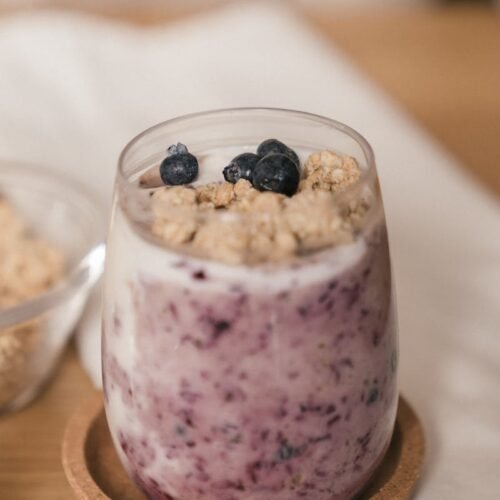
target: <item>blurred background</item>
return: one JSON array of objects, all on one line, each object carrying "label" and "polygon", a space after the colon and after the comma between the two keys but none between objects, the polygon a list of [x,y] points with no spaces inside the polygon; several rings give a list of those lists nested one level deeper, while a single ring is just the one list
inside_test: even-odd
[{"label": "blurred background", "polygon": [[[131,12],[139,10],[157,11],[163,11],[167,9],[178,11],[183,11],[218,4],[232,2],[236,2],[240,0],[105,0],[101,1],[95,0],[0,0],[0,6],[5,9],[43,7],[47,6],[60,7],[76,7],[88,10],[110,11],[123,10]],[[350,9],[365,8],[401,8],[464,4],[485,4],[490,5],[499,4],[499,0],[269,0],[269,2],[281,2],[300,5],[310,8],[318,7],[325,8],[346,8]]]},{"label": "blurred background", "polygon": [[[337,45],[369,76],[381,86],[449,149],[468,165],[473,164],[472,173],[485,181],[488,188],[500,189],[500,182],[493,173],[496,168],[497,136],[500,126],[500,114],[492,111],[491,103],[499,103],[498,78],[494,66],[499,57],[498,24],[500,0],[269,0],[261,3],[291,6],[315,29]],[[128,23],[135,26],[156,26],[214,11],[225,5],[256,4],[260,1],[226,0],[0,0],[0,20],[21,12],[54,11],[81,12]],[[462,121],[461,127],[450,127],[450,122],[456,124],[458,119]],[[484,159],[477,161],[478,148]]]}]

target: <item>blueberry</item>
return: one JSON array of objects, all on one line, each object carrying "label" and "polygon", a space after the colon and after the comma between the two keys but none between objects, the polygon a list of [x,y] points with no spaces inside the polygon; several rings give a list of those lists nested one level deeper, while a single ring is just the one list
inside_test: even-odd
[{"label": "blueberry", "polygon": [[198,174],[198,162],[196,157],[190,153],[185,145],[179,142],[178,144],[170,146],[167,151],[168,155],[163,161],[160,166],[160,176],[164,184],[177,185],[187,184],[195,180]]},{"label": "blueberry", "polygon": [[256,166],[252,176],[252,183],[255,188],[261,191],[270,191],[283,194],[290,196],[296,192],[299,184],[300,175],[296,165],[289,157],[282,154],[269,154],[260,160]]},{"label": "blueberry", "polygon": [[289,443],[285,442],[280,447],[277,452],[277,459],[280,461],[285,461],[289,460],[294,457],[296,451],[293,446],[292,447]]},{"label": "blueberry", "polygon": [[231,183],[235,183],[241,179],[251,180],[252,174],[255,167],[260,158],[258,155],[251,153],[244,153],[237,156],[224,168],[223,173],[225,180]]},{"label": "blueberry", "polygon": [[258,146],[257,151],[257,155],[263,157],[270,154],[277,153],[283,154],[287,156],[299,167],[300,165],[300,161],[297,154],[293,150],[283,143],[275,139],[269,139],[264,141]]},{"label": "blueberry", "polygon": [[379,391],[377,387],[375,386],[371,388],[368,394],[366,405],[368,406],[376,402],[379,396]]},{"label": "blueberry", "polygon": [[172,145],[167,148],[167,155],[171,156],[171,155],[188,153],[188,149],[187,146],[181,143],[177,143]]}]

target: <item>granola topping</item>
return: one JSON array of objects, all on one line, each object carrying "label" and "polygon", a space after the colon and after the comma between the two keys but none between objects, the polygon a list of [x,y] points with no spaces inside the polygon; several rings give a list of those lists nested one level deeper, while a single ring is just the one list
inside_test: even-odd
[{"label": "granola topping", "polygon": [[[242,178],[235,183],[223,182],[192,186],[161,187],[152,194],[153,223],[152,232],[169,246],[183,245],[194,254],[230,264],[253,264],[276,261],[282,261],[335,245],[351,242],[370,207],[367,201],[359,197],[342,207],[335,201],[335,195],[351,186],[359,179],[361,171],[354,158],[343,156],[331,151],[324,151],[310,155],[304,166],[298,192],[290,197],[270,191],[259,191],[253,187],[251,182]],[[226,212],[227,217],[220,217],[222,211]]]}]

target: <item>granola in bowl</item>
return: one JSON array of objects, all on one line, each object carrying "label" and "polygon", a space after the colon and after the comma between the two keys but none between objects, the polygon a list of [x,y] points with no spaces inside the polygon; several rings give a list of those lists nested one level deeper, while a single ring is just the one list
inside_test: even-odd
[{"label": "granola in bowl", "polygon": [[[45,292],[57,284],[64,276],[66,265],[64,254],[57,248],[34,233],[14,207],[6,198],[0,197],[0,255],[0,311],[16,306]],[[41,342],[41,329],[39,320],[35,319],[30,321],[0,330],[0,407],[9,402],[27,382],[31,377],[31,359]]]}]

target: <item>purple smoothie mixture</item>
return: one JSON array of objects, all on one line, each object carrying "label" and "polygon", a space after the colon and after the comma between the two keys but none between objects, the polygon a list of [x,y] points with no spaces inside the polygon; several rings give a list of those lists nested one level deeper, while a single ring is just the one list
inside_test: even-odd
[{"label": "purple smoothie mixture", "polygon": [[[169,280],[164,268],[159,276],[139,270],[121,281],[119,272],[110,271],[113,287],[119,287],[130,295],[127,303],[116,302],[104,321],[103,366],[107,416],[121,461],[149,499],[198,500],[326,500],[351,498],[366,482],[388,446],[396,414],[397,396],[396,375],[397,353],[396,331],[392,308],[390,268],[386,234],[382,224],[370,232],[362,257],[347,267],[304,286],[292,284],[278,293],[232,284],[214,289],[210,266],[188,258],[178,257],[175,270],[186,274],[184,285]],[[133,323],[125,328],[124,307]],[[124,343],[129,347],[126,360],[122,351]]]}]

